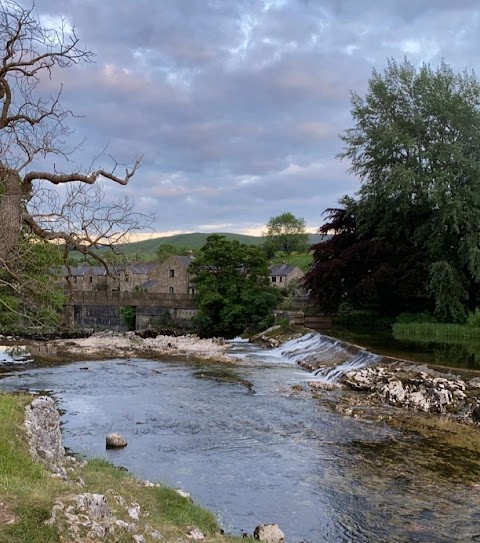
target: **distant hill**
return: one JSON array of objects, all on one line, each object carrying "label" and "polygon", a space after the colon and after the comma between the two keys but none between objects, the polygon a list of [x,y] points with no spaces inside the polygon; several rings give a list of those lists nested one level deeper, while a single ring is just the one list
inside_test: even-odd
[{"label": "distant hill", "polygon": [[[213,235],[210,233],[189,233],[155,238],[153,239],[117,245],[118,250],[127,256],[132,257],[136,257],[141,260],[154,259],[157,251],[161,244],[170,244],[179,247],[186,247],[193,250],[201,248],[206,242],[208,236]],[[254,236],[231,233],[218,233],[230,240],[235,240],[248,245],[261,245],[265,239],[261,236]],[[310,234],[310,245],[321,241],[322,237],[317,234]],[[108,252],[108,248],[97,250],[100,254]],[[82,256],[73,251],[72,256],[77,257]]]}]

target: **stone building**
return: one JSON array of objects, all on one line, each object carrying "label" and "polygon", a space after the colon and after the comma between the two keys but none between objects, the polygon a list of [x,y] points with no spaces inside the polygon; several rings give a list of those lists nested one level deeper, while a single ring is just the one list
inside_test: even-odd
[{"label": "stone building", "polygon": [[297,266],[286,264],[273,264],[269,266],[269,277],[272,285],[283,290],[293,283],[299,284],[305,275],[303,271]]},{"label": "stone building", "polygon": [[91,292],[96,291],[111,291],[130,292],[144,288],[144,284],[149,281],[151,272],[159,265],[156,263],[134,263],[136,264],[115,265],[109,266],[109,275],[103,266],[95,266],[85,265],[66,267],[64,265],[58,273],[63,277],[65,287],[69,285],[75,291]]},{"label": "stone building", "polygon": [[194,259],[194,254],[187,256],[179,256],[175,255],[170,257],[164,262],[156,267],[149,275],[149,292],[155,292],[169,294],[195,294],[195,288],[192,277],[188,270],[190,265]]}]

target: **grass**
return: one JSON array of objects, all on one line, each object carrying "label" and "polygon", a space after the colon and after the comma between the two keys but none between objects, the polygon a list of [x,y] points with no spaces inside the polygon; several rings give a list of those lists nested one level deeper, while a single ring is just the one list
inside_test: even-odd
[{"label": "grass", "polygon": [[392,328],[394,338],[400,340],[416,340],[438,342],[448,341],[453,339],[457,339],[473,341],[480,341],[480,328],[457,324],[430,323],[426,322],[424,323],[414,322],[412,323],[395,323]]},{"label": "grass", "polygon": [[[186,247],[190,249],[200,249],[206,242],[207,237],[213,233],[188,233],[165,237],[161,237],[135,242],[117,245],[117,248],[125,255],[135,259],[154,260],[159,246],[166,243],[179,247]],[[264,241],[263,236],[254,236],[231,233],[219,233],[229,240],[235,240],[248,245],[261,245]],[[314,244],[322,241],[322,236],[315,234],[310,234],[309,244]],[[77,258],[81,258],[81,254],[74,251],[71,256]],[[109,249],[98,249],[99,253],[109,252]],[[303,270],[302,265],[298,264]]]},{"label": "grass", "polygon": [[[140,528],[146,522],[163,535],[165,543],[185,540],[187,526],[197,526],[213,543],[239,542],[238,538],[222,535],[215,516],[211,513],[177,494],[174,490],[164,486],[148,487],[127,473],[102,460],[92,459],[85,465],[78,464],[67,482],[52,478],[48,472],[31,458],[28,448],[27,437],[23,424],[25,407],[33,398],[29,395],[0,394],[0,500],[17,518],[13,525],[0,526],[0,543],[63,543],[69,538],[55,526],[46,525],[45,521],[49,518],[56,498],[66,500],[75,494],[84,493],[97,493],[106,495],[108,504],[119,519],[129,521],[126,512],[113,498],[114,493],[120,495],[129,503],[135,502],[140,504],[143,514],[139,523]],[[116,543],[132,542],[132,534],[116,534],[114,539]],[[86,485],[80,488],[75,482],[80,476]],[[113,541],[107,537],[104,541]]]},{"label": "grass", "polygon": [[313,261],[313,256],[310,252],[309,254],[295,254],[287,256],[276,257],[272,259],[272,263],[277,264],[288,263],[286,264],[297,266],[305,272],[308,271]]}]

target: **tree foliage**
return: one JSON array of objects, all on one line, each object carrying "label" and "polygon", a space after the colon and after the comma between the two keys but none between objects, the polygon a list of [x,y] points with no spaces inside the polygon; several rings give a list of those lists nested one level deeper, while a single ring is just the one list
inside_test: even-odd
[{"label": "tree foliage", "polygon": [[287,256],[294,252],[307,252],[309,237],[305,230],[306,224],[304,218],[298,218],[288,211],[282,214],[271,218],[267,224],[267,231],[264,235],[265,237],[264,248],[269,256],[273,256],[277,251],[283,251]]},{"label": "tree foliage", "polygon": [[[0,4],[0,273],[0,304],[2,313],[11,311],[36,325],[41,324],[48,312],[34,310],[38,305],[22,294],[30,291],[37,276],[48,274],[50,262],[35,259],[27,263],[24,259],[34,255],[51,253],[44,242],[61,242],[65,248],[65,261],[69,249],[75,249],[105,264],[99,254],[91,250],[96,247],[116,241],[143,222],[143,218],[133,212],[132,204],[125,199],[104,205],[103,188],[96,183],[101,179],[124,185],[128,184],[140,164],[140,156],[121,175],[117,173],[118,163],[114,162],[111,168],[91,167],[88,173],[61,169],[63,163],[69,168],[72,161],[71,150],[65,146],[71,132],[66,122],[72,114],[61,102],[61,85],[57,92],[48,96],[41,87],[42,78],[50,78],[59,71],[81,62],[91,62],[93,53],[80,46],[75,30],[64,23],[54,28],[44,26],[32,8],[26,8],[13,0],[6,0]],[[46,303],[50,298],[50,291],[37,282],[39,299],[43,294]],[[56,157],[53,169],[51,159],[52,155]],[[25,275],[29,268],[34,276]],[[37,267],[30,268],[33,261]]]},{"label": "tree foliage", "polygon": [[267,261],[260,248],[243,244],[237,241],[227,241],[224,236],[216,234],[208,237],[199,255],[190,266],[190,271],[193,275],[196,289],[196,299],[198,311],[195,321],[202,336],[214,336],[235,337],[248,328],[260,328],[268,326],[272,321],[272,312],[277,303],[278,297],[276,290],[269,283]]},{"label": "tree foliage", "polygon": [[186,256],[193,252],[187,247],[178,247],[172,244],[167,243],[163,243],[159,245],[156,254],[157,260],[161,263],[165,262],[169,258],[175,255],[182,256]]},{"label": "tree foliage", "polygon": [[313,246],[313,263],[303,282],[310,291],[310,296],[326,314],[335,314],[342,303],[358,308],[379,307],[384,313],[395,314],[409,305],[416,305],[426,294],[425,283],[428,278],[427,267],[424,256],[417,248],[404,242],[388,240],[359,235],[355,213],[349,208],[327,209],[327,221],[319,230],[320,234],[334,233],[330,238]]},{"label": "tree foliage", "polygon": [[[393,291],[399,290],[414,296],[422,291],[431,296],[437,315],[444,320],[463,321],[468,306],[474,307],[478,301],[480,274],[480,87],[475,75],[467,73],[457,74],[444,62],[435,70],[426,64],[417,69],[405,59],[401,64],[391,60],[384,72],[373,71],[365,97],[352,93],[352,115],[356,125],[340,135],[346,147],[339,157],[351,160],[351,172],[360,178],[362,185],[355,199],[346,202],[344,212],[350,211],[355,224],[355,233],[348,236],[342,228],[324,248],[316,247],[315,265],[307,280],[319,296],[322,289],[318,284],[322,279],[314,275],[330,266],[343,286],[350,281],[365,284],[383,260],[383,270],[394,272],[388,280]],[[342,300],[351,297],[350,289],[342,287],[332,300],[331,311]],[[358,252],[361,259],[355,263],[344,259],[348,252]],[[372,246],[379,256],[378,266],[371,265]],[[328,257],[326,251],[334,248],[335,256]],[[417,277],[417,286],[412,288],[412,277]],[[342,266],[336,258],[342,254]],[[418,271],[412,274],[411,265]]]}]

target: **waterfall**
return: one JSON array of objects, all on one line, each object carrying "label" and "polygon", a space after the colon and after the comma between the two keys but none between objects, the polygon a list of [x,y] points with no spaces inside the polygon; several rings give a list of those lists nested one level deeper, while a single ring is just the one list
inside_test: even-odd
[{"label": "waterfall", "polygon": [[289,341],[270,352],[274,356],[278,356],[303,365],[323,366],[311,372],[311,381],[319,381],[330,383],[337,381],[340,377],[349,371],[367,366],[377,361],[380,356],[355,345],[344,342],[318,333],[313,332]]},{"label": "waterfall", "polygon": [[355,369],[360,369],[369,365],[375,362],[380,358],[379,355],[372,353],[366,350],[360,350],[357,354],[352,356],[343,363],[333,367],[321,368],[312,372],[312,377],[311,382],[316,380],[331,384],[335,382],[341,377],[348,372]]}]

